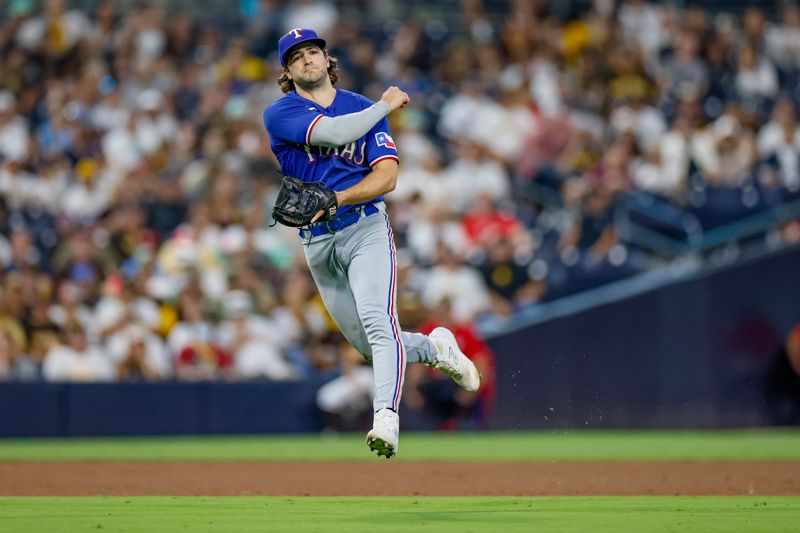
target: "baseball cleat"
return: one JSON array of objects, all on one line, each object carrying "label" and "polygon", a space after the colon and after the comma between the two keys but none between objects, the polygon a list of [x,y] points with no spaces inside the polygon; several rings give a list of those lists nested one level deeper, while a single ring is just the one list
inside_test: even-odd
[{"label": "baseball cleat", "polygon": [[443,327],[437,327],[428,336],[436,348],[437,352],[435,361],[431,366],[450,376],[460,387],[469,392],[476,392],[480,386],[481,377],[473,362],[461,351],[452,332]]},{"label": "baseball cleat", "polygon": [[373,427],[367,434],[367,443],[371,451],[376,451],[378,456],[385,456],[387,459],[393,457],[397,452],[399,448],[399,415],[390,409],[381,409],[375,413]]}]

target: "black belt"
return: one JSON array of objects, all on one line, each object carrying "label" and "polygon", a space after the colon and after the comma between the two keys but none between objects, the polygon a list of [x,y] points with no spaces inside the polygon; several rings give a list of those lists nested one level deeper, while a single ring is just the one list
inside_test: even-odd
[{"label": "black belt", "polygon": [[314,224],[307,229],[301,229],[300,234],[303,239],[309,238],[336,232],[341,230],[355,223],[362,217],[362,212],[364,217],[370,216],[379,212],[379,210],[373,203],[363,207],[359,207],[331,220]]}]

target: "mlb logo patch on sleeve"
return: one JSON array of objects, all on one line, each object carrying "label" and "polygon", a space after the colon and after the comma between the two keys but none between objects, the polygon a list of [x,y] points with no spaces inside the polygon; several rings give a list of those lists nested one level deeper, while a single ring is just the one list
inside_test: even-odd
[{"label": "mlb logo patch on sleeve", "polygon": [[396,146],[391,136],[385,132],[379,132],[375,134],[376,142],[378,146],[382,146],[396,150]]}]

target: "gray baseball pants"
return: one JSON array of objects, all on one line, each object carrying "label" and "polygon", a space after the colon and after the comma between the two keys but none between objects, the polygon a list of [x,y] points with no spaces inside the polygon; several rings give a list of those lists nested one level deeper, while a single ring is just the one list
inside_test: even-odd
[{"label": "gray baseball pants", "polygon": [[304,239],[305,255],[313,277],[326,307],[343,335],[373,366],[376,389],[373,405],[375,411],[384,408],[399,409],[406,363],[432,363],[435,359],[435,347],[425,335],[401,331],[396,308],[397,261],[392,230],[382,202],[379,212],[367,217],[363,216],[355,223],[335,233]]}]

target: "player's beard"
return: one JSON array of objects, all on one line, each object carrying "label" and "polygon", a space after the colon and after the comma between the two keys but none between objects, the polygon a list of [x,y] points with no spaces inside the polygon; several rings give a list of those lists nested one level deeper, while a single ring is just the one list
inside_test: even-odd
[{"label": "player's beard", "polygon": [[325,85],[325,81],[328,76],[327,70],[323,70],[318,76],[316,72],[311,72],[309,76],[304,79],[296,76],[293,80],[296,86],[305,91],[309,92]]}]

